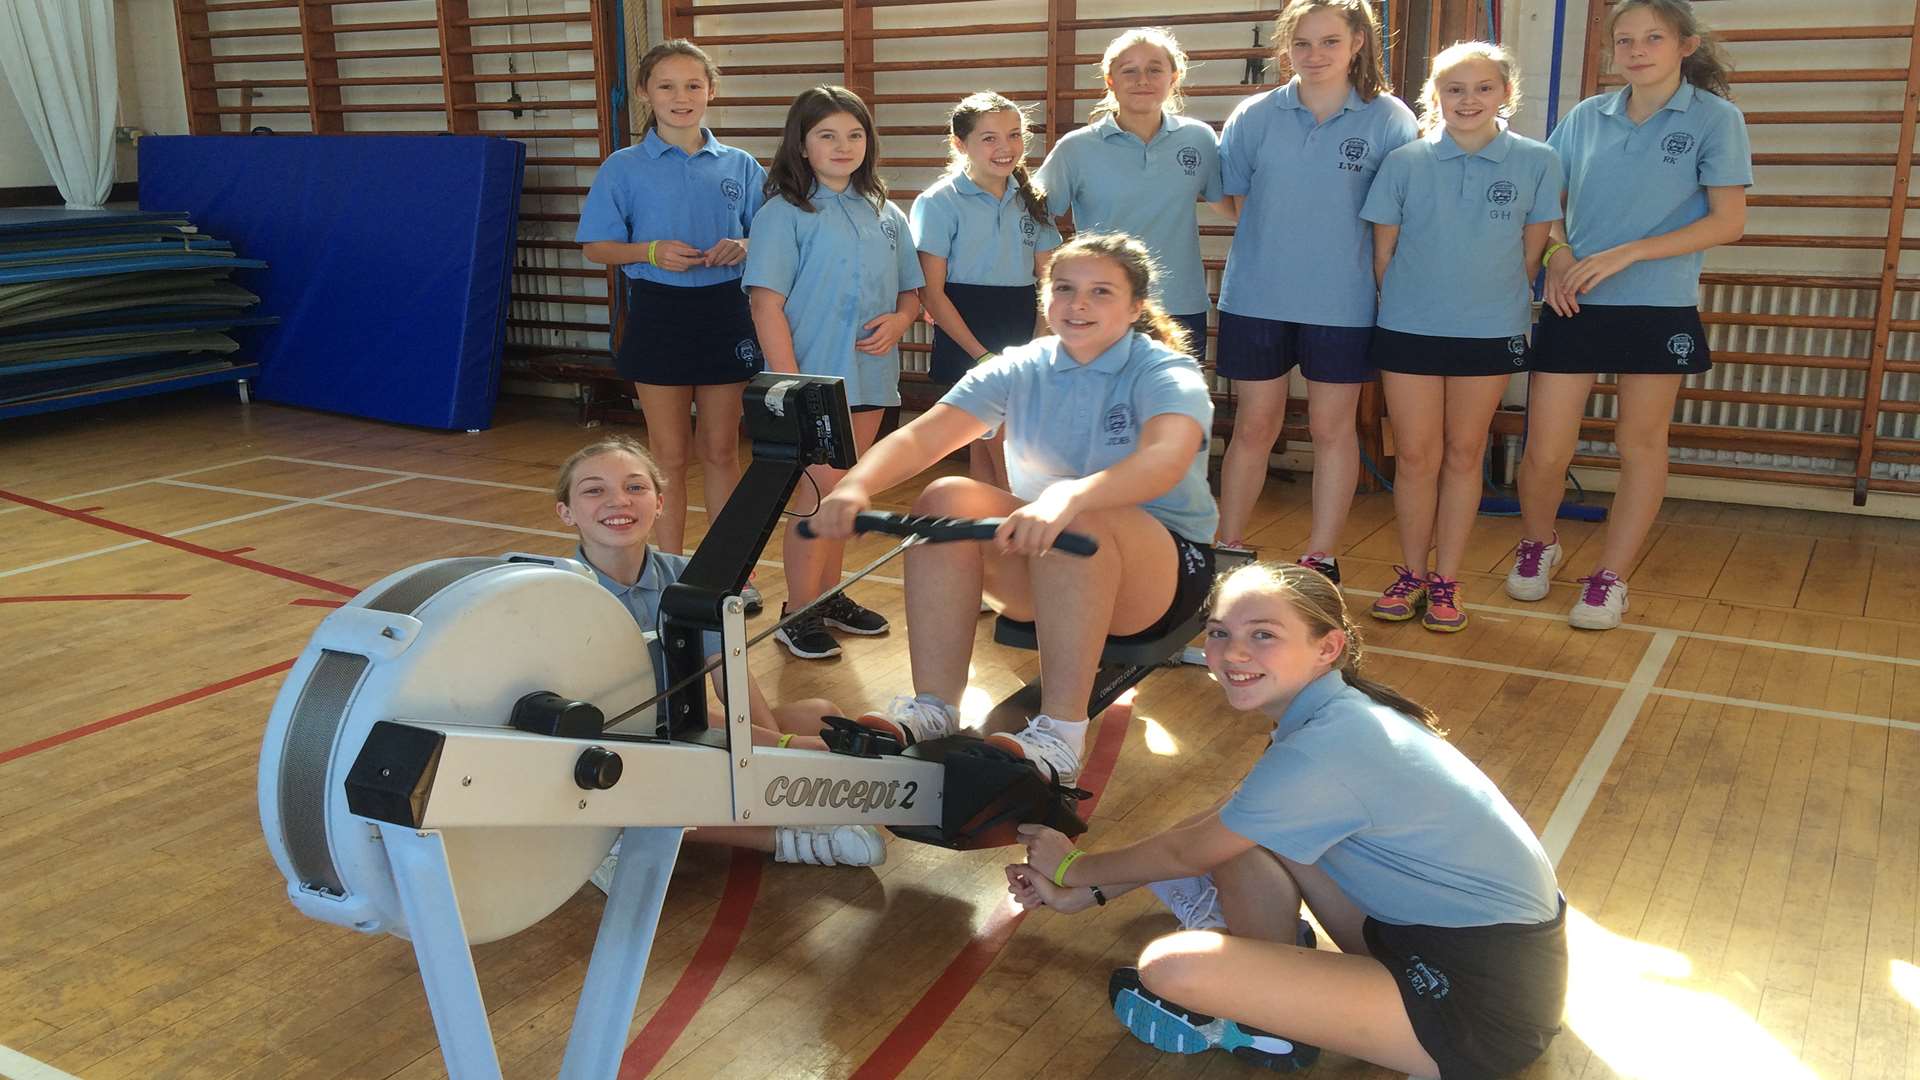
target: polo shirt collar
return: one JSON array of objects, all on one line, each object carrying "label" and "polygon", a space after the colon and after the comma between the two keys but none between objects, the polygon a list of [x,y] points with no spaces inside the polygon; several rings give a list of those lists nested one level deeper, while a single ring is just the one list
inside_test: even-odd
[{"label": "polo shirt collar", "polygon": [[[665,140],[658,134],[657,128],[650,128],[641,144],[650,157],[657,159],[670,150],[680,149]],[[718,154],[719,143],[710,130],[702,127],[703,142],[692,157],[701,154]]]},{"label": "polo shirt collar", "polygon": [[963,195],[976,195],[1002,203],[1006,202],[1016,194],[1017,183],[1010,177],[1007,182],[1006,189],[998,199],[977,184],[965,171],[961,170],[954,175],[954,188]]},{"label": "polo shirt collar", "polygon": [[[1503,124],[1492,140],[1483,148],[1472,155],[1494,162],[1503,162],[1512,145],[1512,136]],[[1440,160],[1449,160],[1470,155],[1452,139],[1450,132],[1442,126],[1433,138],[1435,145],[1435,156]]]},{"label": "polo shirt collar", "polygon": [[843,190],[837,192],[816,180],[809,194],[809,201],[818,203],[824,200],[836,199],[844,201],[855,202],[871,206],[857,191],[850,181]]},{"label": "polo shirt collar", "polygon": [[633,585],[625,585],[610,577],[589,559],[582,546],[577,546],[575,556],[577,560],[588,566],[601,586],[614,594],[623,596],[633,591],[662,591],[666,583],[659,580],[663,572],[660,560],[654,557],[654,551],[650,545],[646,549],[646,558],[641,571]]},{"label": "polo shirt collar", "polygon": [[1276,742],[1303,727],[1332,697],[1346,689],[1347,683],[1339,670],[1331,670],[1301,689],[1289,704],[1276,726],[1273,738]]},{"label": "polo shirt collar", "polygon": [[[1271,100],[1277,107],[1291,109],[1305,109],[1299,97],[1300,78],[1296,75],[1286,84],[1273,93]],[[1340,112],[1363,110],[1369,104],[1358,94],[1358,90],[1350,87],[1346,101],[1342,105]]]},{"label": "polo shirt collar", "polygon": [[[1673,111],[1684,112],[1688,110],[1693,102],[1696,90],[1693,84],[1683,78],[1678,88],[1659,111]],[[1621,88],[1609,96],[1600,107],[1602,114],[1625,116],[1632,89],[1630,85]]]},{"label": "polo shirt collar", "polygon": [[[1118,124],[1117,111],[1107,113],[1091,125],[1095,131],[1103,140],[1117,135],[1138,138]],[[1156,141],[1172,132],[1175,124],[1174,117],[1163,109],[1161,123],[1152,141]]]},{"label": "polo shirt collar", "polygon": [[1065,371],[1083,368],[1109,374],[1117,373],[1124,368],[1130,359],[1135,337],[1134,332],[1130,331],[1090,362],[1082,365],[1072,357],[1056,337],[1049,367],[1051,371]]}]

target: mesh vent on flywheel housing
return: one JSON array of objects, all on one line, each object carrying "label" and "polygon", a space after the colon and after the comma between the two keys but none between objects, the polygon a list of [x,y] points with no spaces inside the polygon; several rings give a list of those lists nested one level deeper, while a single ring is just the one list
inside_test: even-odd
[{"label": "mesh vent on flywheel housing", "polygon": [[371,610],[410,615],[431,597],[461,578],[501,564],[498,558],[470,557],[446,560],[429,565],[389,586],[365,605]]},{"label": "mesh vent on flywheel housing", "polygon": [[295,704],[287,726],[280,771],[280,820],[289,859],[300,882],[338,896],[345,893],[328,846],[326,783],[336,737],[355,692],[370,665],[366,656],[332,650],[323,650]]}]

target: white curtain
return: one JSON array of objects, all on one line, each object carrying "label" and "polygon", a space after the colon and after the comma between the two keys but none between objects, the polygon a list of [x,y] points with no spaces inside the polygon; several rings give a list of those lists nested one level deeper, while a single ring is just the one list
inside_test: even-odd
[{"label": "white curtain", "polygon": [[104,205],[112,186],[115,166],[113,141],[117,104],[118,79],[111,0],[0,0],[0,69],[15,96],[30,131],[68,208],[98,208]]}]

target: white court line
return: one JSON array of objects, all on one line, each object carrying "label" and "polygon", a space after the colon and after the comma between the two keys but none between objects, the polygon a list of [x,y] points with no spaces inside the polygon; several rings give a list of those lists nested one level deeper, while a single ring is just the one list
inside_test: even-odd
[{"label": "white court line", "polygon": [[0,1078],[7,1080],[80,1080],[75,1076],[0,1044]]},{"label": "white court line", "polygon": [[[45,500],[54,503],[67,502],[98,495],[115,492],[145,485],[242,465],[266,459],[261,455],[222,464],[198,468],[165,476],[138,480]],[[0,509],[0,515],[32,508],[18,504]]]},{"label": "white court line", "polygon": [[1670,631],[1655,632],[1640,661],[1541,834],[1541,842],[1550,859],[1557,865],[1597,793],[1599,787],[1647,698],[1654,690],[1654,684],[1676,644],[1676,635]]},{"label": "white court line", "polygon": [[[416,479],[425,479],[551,495],[552,488],[439,474],[423,473],[313,459],[297,458],[278,455],[268,455],[266,459],[295,463],[343,469],[381,473]],[[688,510],[705,513],[707,509],[702,505],[689,503]]]},{"label": "white court line", "polygon": [[[1838,658],[1881,663],[1897,666],[1920,667],[1920,659],[1893,656],[1770,641],[1698,631],[1623,623],[1617,628],[1650,634],[1673,634],[1679,637]],[[1567,616],[1544,611],[1482,604],[1460,604],[1463,609],[1481,612],[1492,612],[1500,615],[1564,623]],[[1383,594],[1378,591],[1341,586],[1342,591],[1358,596],[1378,597]]]},{"label": "white court line", "polygon": [[[307,499],[252,492],[238,492],[265,498],[287,500],[283,504],[177,530],[163,534],[170,538],[178,538],[307,505],[321,503],[325,499],[339,498],[399,483],[400,479],[389,479],[339,492],[320,498]],[[102,555],[152,543],[142,538],[118,544],[11,569],[0,572],[0,579],[51,567],[81,561]],[[153,482],[182,485],[178,480],[158,480]],[[205,488],[210,485],[196,485],[184,485]]]}]

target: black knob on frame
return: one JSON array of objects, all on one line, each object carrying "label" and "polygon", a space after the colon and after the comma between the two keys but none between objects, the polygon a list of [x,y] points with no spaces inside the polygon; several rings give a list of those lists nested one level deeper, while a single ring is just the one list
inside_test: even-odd
[{"label": "black knob on frame", "polygon": [[623,774],[623,761],[617,753],[601,746],[592,746],[583,751],[577,760],[574,771],[574,779],[578,787],[584,790],[606,790],[614,786]]}]

